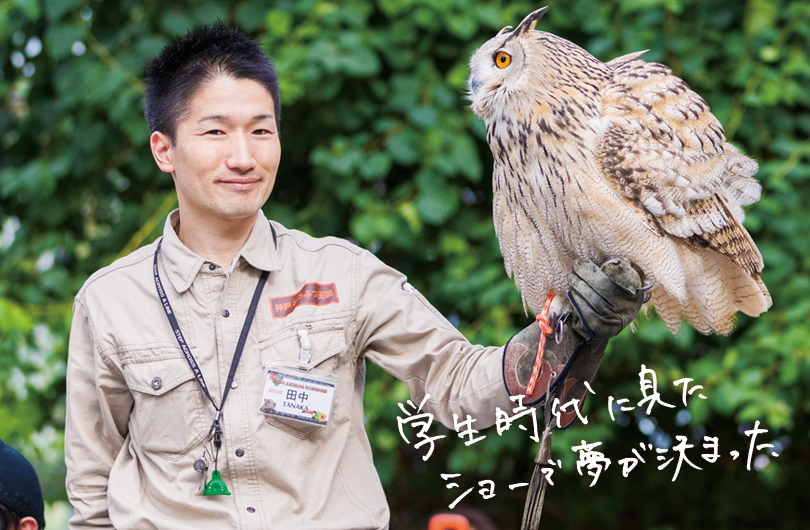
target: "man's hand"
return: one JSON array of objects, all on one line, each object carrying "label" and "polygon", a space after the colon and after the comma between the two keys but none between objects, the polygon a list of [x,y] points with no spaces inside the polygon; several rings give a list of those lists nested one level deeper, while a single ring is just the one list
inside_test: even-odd
[{"label": "man's hand", "polygon": [[[552,395],[560,397],[562,404],[578,398],[580,407],[586,392],[585,383],[594,379],[608,340],[616,335],[634,319],[644,301],[645,295],[641,280],[630,264],[622,259],[612,259],[605,262],[601,268],[588,261],[578,259],[569,278],[571,286],[567,298],[563,301],[560,314],[550,324],[557,331],[561,319],[564,323],[563,333],[559,344],[555,339],[555,334],[549,335],[545,345],[542,367],[532,395],[525,394],[536,358],[540,335],[539,325],[533,323],[510,339],[505,348],[503,366],[505,383],[510,395],[524,395],[524,404],[530,405],[537,404],[544,400],[550,379]],[[577,416],[572,413],[568,425]]]}]

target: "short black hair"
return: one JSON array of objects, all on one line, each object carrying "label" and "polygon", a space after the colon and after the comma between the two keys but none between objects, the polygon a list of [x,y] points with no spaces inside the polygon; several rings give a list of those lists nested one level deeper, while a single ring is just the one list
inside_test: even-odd
[{"label": "short black hair", "polygon": [[0,530],[18,530],[21,519],[20,516],[4,505],[5,504],[0,503]]},{"label": "short black hair", "polygon": [[171,44],[165,46],[159,55],[147,64],[145,75],[146,88],[144,102],[144,114],[151,133],[157,131],[164,133],[174,142],[177,124],[188,111],[189,102],[199,87],[219,75],[228,75],[238,79],[251,79],[263,85],[272,96],[277,130],[280,119],[280,106],[277,75],[271,60],[262,50],[258,43],[235,28],[228,27],[221,21],[213,25],[194,28]]}]

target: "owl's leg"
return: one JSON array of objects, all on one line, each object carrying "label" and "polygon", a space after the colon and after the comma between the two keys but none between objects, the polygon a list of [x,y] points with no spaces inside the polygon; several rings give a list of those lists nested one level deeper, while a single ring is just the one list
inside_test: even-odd
[{"label": "owl's leg", "polygon": [[566,296],[564,295],[559,295],[554,297],[550,307],[548,319],[551,326],[555,331],[555,333],[558,328],[559,323],[564,314],[564,303]]}]

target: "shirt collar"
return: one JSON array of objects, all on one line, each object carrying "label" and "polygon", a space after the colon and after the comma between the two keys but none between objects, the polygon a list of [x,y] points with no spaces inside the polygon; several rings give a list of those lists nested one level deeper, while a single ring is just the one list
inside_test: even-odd
[{"label": "shirt collar", "polygon": [[[167,217],[164,227],[161,249],[163,256],[163,264],[170,281],[177,292],[182,294],[189,288],[206,261],[186,247],[180,240],[176,231],[179,226],[179,210],[174,210]],[[250,235],[244,246],[236,256],[234,270],[241,266],[240,258],[256,269],[264,271],[276,271],[281,269],[277,251],[277,238],[274,230],[260,208]],[[220,264],[225,267],[230,267],[230,264]]]}]

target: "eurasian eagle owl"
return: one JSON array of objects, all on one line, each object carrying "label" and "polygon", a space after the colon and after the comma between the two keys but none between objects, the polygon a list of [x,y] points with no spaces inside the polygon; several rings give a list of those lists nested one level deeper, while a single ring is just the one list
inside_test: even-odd
[{"label": "eurasian eagle owl", "polygon": [[641,51],[603,63],[573,42],[533,28],[547,8],[529,14],[516,29],[505,28],[476,51],[470,60],[469,94],[473,111],[486,122],[488,142],[494,157],[494,222],[507,273],[513,276],[527,306],[538,313],[552,289],[563,294],[569,288],[567,278],[576,258],[587,258],[598,264],[611,257],[622,257],[634,264],[653,285],[650,301],[673,333],[684,318],[701,333],[731,333],[736,310],[755,317],[769,308],[772,300],[760,276],[764,261],[754,242],[742,225],[744,214],[740,206],[758,201],[762,187],[752,178],[758,165],[726,141],[723,129],[704,100],[665,66],[640,59]]}]

